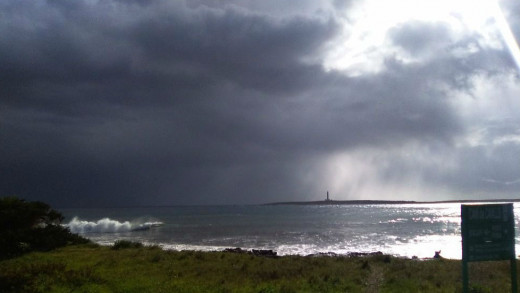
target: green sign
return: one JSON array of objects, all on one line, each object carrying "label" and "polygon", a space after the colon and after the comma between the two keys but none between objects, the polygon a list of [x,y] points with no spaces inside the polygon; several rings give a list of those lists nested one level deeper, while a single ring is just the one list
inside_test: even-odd
[{"label": "green sign", "polygon": [[512,292],[517,292],[516,277],[515,236],[513,204],[507,204],[466,205],[461,206],[462,253],[463,267],[463,289],[466,293],[468,289],[468,262],[503,260],[511,260],[511,270]]},{"label": "green sign", "polygon": [[463,260],[470,262],[475,261],[508,260],[515,257],[515,240],[513,204],[489,204],[487,205],[462,205],[461,211],[462,227]]}]

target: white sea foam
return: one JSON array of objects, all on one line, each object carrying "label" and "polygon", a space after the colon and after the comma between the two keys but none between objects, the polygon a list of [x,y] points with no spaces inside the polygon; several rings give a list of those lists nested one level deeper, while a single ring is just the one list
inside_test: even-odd
[{"label": "white sea foam", "polygon": [[[161,243],[157,245],[166,250],[181,251],[222,251],[226,249],[226,248],[230,248],[230,246],[220,246],[200,245],[178,244]],[[251,248],[244,247],[240,247],[243,249],[249,249]]]},{"label": "white sea foam", "polygon": [[81,220],[75,216],[69,223],[64,225],[69,228],[72,233],[78,233],[82,234],[87,233],[108,233],[127,232],[141,230],[147,230],[153,227],[159,226],[164,223],[157,221],[141,222],[132,222],[126,221],[122,222],[108,218],[104,218],[99,220],[95,222],[91,221]]}]

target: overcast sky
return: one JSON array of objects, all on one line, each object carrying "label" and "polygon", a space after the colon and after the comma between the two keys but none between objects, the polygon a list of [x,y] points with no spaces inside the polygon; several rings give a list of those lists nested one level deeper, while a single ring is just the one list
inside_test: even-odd
[{"label": "overcast sky", "polygon": [[154,1],[132,0],[56,0],[50,1],[0,0],[0,196],[15,195],[31,200],[42,200],[57,206],[100,206],[188,204],[253,204],[277,201],[324,199],[327,189],[332,199],[445,200],[449,199],[520,198],[520,72],[514,57],[519,55],[505,21],[509,23],[513,34],[520,38],[520,2],[509,0],[499,2],[467,0],[336,1],[222,0]]}]

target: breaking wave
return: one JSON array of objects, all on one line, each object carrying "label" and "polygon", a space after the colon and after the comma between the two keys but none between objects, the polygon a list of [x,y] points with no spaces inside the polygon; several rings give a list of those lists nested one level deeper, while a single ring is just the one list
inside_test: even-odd
[{"label": "breaking wave", "polygon": [[131,222],[127,221],[121,222],[108,218],[104,218],[99,220],[95,222],[91,221],[81,220],[75,216],[69,223],[64,225],[64,226],[69,228],[72,233],[78,233],[82,234],[87,233],[108,233],[127,232],[134,231],[145,230],[162,225],[163,223],[159,221],[135,222]]}]

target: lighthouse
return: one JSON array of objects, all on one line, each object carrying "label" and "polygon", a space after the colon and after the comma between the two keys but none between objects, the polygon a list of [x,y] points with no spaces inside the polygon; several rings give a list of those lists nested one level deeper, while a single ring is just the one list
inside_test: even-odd
[{"label": "lighthouse", "polygon": [[329,192],[327,191],[326,197],[326,201],[330,201],[329,196]]}]

